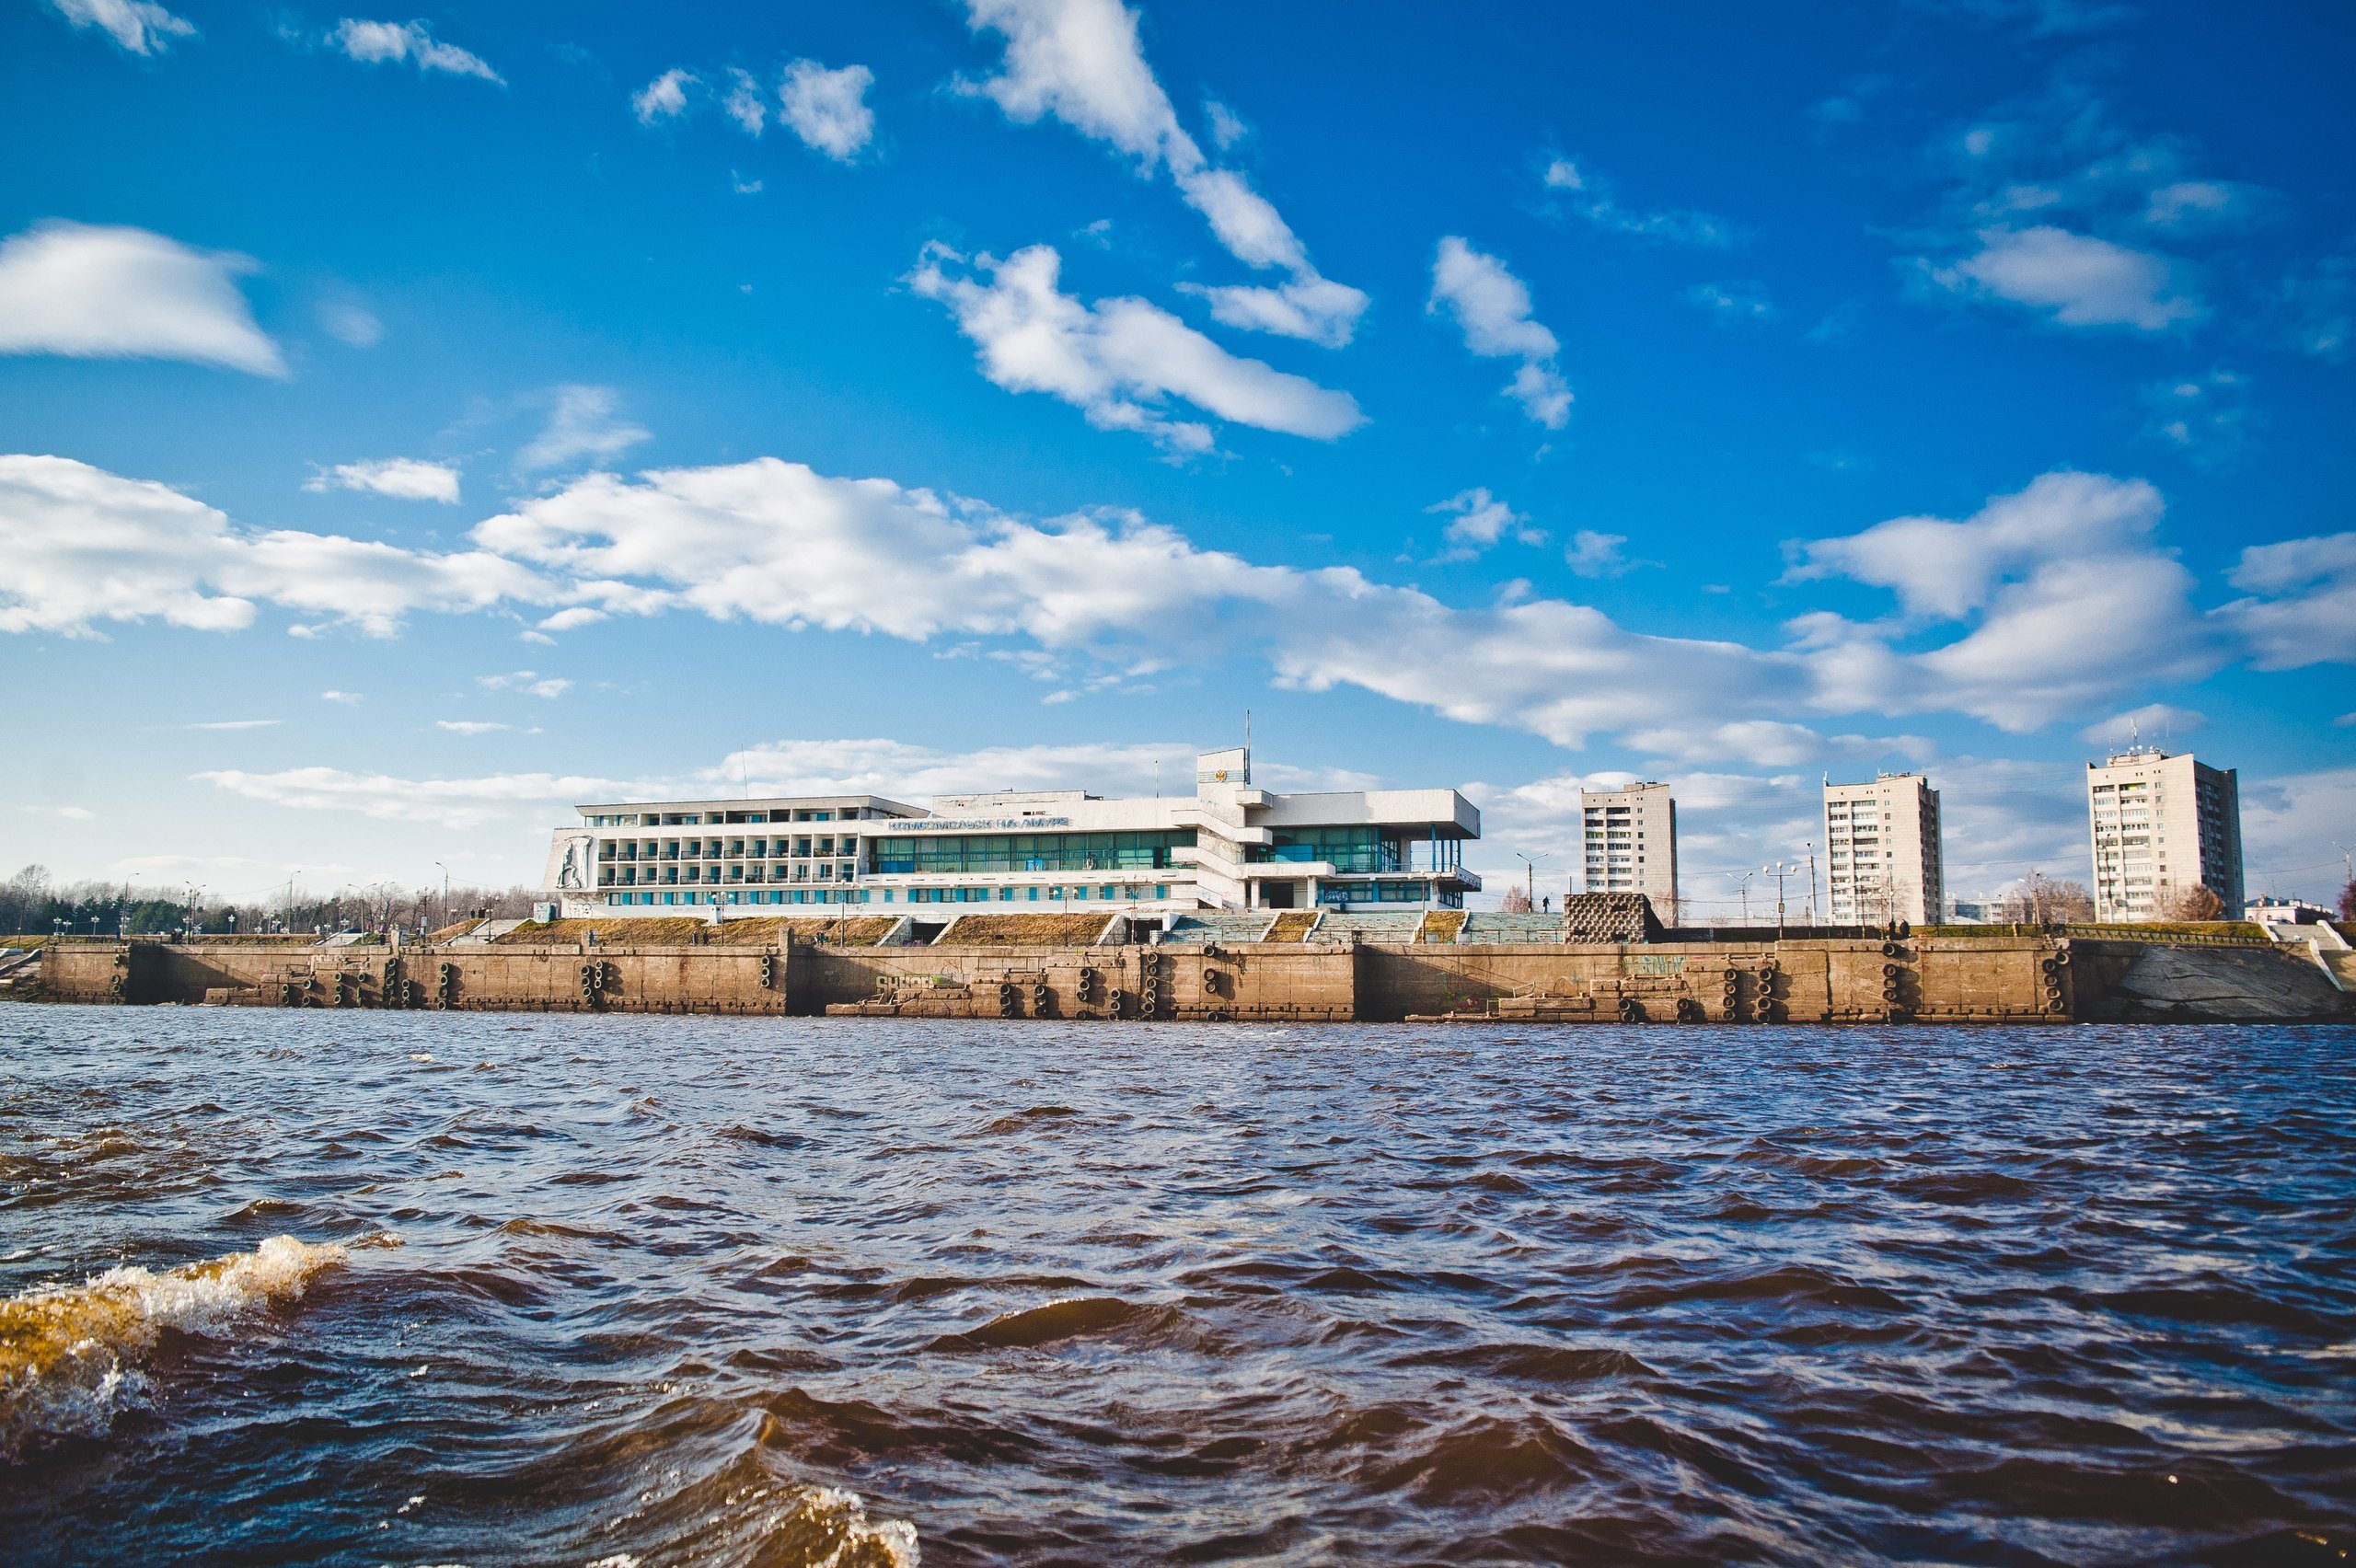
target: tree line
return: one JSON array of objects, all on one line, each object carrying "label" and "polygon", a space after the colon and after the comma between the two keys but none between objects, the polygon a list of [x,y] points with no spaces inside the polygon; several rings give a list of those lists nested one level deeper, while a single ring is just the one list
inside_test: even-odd
[{"label": "tree line", "polygon": [[430,930],[465,917],[521,918],[528,916],[538,891],[521,885],[500,889],[453,883],[445,895],[440,884],[410,889],[390,882],[344,885],[328,895],[306,895],[298,887],[291,911],[285,895],[223,900],[197,889],[96,881],[56,883],[42,865],[26,866],[0,885],[0,935],[50,935],[62,924],[73,933],[87,935],[152,935],[181,931],[219,934],[272,931]]}]

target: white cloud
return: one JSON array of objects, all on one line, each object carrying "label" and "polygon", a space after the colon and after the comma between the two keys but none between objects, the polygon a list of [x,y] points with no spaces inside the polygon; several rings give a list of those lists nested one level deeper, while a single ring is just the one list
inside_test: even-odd
[{"label": "white cloud", "polygon": [[383,325],[374,313],[361,306],[340,302],[322,305],[318,313],[322,328],[340,341],[355,348],[372,348],[381,341],[385,334]]},{"label": "white cloud", "polygon": [[1029,246],[1003,261],[984,254],[965,271],[964,258],[937,244],[928,247],[909,282],[918,294],[949,306],[964,335],[976,344],[984,375],[1009,390],[1047,392],[1080,408],[1098,428],[1137,431],[1180,453],[1207,451],[1213,439],[1206,424],[1168,418],[1164,400],[1174,397],[1228,421],[1322,440],[1335,439],[1365,421],[1353,398],[1257,361],[1234,356],[1166,311],[1135,297],[1115,297],[1087,305],[1058,290],[1060,257],[1050,246]]},{"label": "white cloud", "polygon": [[503,78],[483,60],[464,49],[436,40],[423,23],[361,20],[346,17],[328,36],[329,42],[357,63],[413,63],[422,74],[434,72],[478,78],[503,86]]},{"label": "white cloud", "polygon": [[2101,700],[2103,695],[2159,680],[2202,675],[2221,662],[2221,649],[2190,609],[2191,575],[2153,539],[2164,502],[2152,485],[2098,475],[2056,471],[2040,477],[2020,492],[1993,498],[1973,517],[1959,522],[1919,516],[1888,520],[1857,535],[1797,545],[1793,581],[1837,574],[1894,591],[1911,627],[1971,620],[1977,625],[1958,640],[1909,658],[1893,652],[1889,642],[1910,626],[1863,627],[1829,614],[1804,615],[1793,627],[1815,657],[1829,701],[1887,712],[1956,708],[2007,730],[2029,730]]},{"label": "white cloud", "polygon": [[1708,248],[1724,248],[1742,237],[1737,226],[1710,213],[1693,211],[1643,212],[1628,209],[1616,199],[1611,183],[1582,168],[1570,158],[1556,157],[1549,161],[1542,180],[1549,190],[1566,193],[1564,202],[1576,214],[1599,229],[1640,238]]},{"label": "white cloud", "polygon": [[478,677],[478,684],[488,690],[514,692],[551,700],[560,697],[574,685],[569,678],[541,676],[534,670],[523,670],[505,674]]},{"label": "white cloud", "polygon": [[1510,533],[1522,543],[1534,546],[1545,542],[1547,535],[1530,526],[1530,520],[1493,496],[1486,488],[1472,488],[1425,509],[1427,513],[1450,515],[1445,536],[1457,549],[1447,559],[1468,559]]},{"label": "white cloud", "polygon": [[2301,352],[2335,363],[2344,361],[2351,339],[2356,339],[2356,260],[2344,255],[2326,258],[2311,269],[2286,281],[2280,290],[2280,298],[2294,317],[2288,330],[2289,341]]},{"label": "white cloud", "polygon": [[[1919,252],[1905,267],[1919,296],[2024,307],[2057,326],[2089,330],[2184,331],[2206,320],[2212,311],[2200,285],[2205,272],[2188,254],[2260,218],[2277,200],[2272,193],[2198,169],[2191,144],[2180,136],[2133,134],[2118,123],[2106,101],[2063,76],[2037,98],[2004,105],[1946,131],[1933,144],[1932,156],[1947,163],[1955,179],[1936,219],[1914,238]],[[2228,285],[2244,268],[2230,265],[2212,275]]]},{"label": "white cloud", "polygon": [[1746,325],[1764,322],[1778,314],[1761,284],[1746,282],[1719,282],[1696,284],[1683,294],[1686,301],[1703,309],[1723,325]]},{"label": "white cloud", "polygon": [[96,821],[96,813],[86,808],[75,806],[52,806],[27,804],[18,807],[19,812],[26,814],[49,816],[70,821]]},{"label": "white cloud", "polygon": [[1468,349],[1480,357],[1519,358],[1522,364],[1506,390],[1521,402],[1530,418],[1548,429],[1561,429],[1567,421],[1573,397],[1554,363],[1559,345],[1553,333],[1534,318],[1529,288],[1495,258],[1474,250],[1462,238],[1451,236],[1441,239],[1434,265],[1430,312],[1445,310],[1460,324]]},{"label": "white cloud", "polygon": [[1980,231],[1977,252],[1944,266],[1925,266],[1922,275],[1938,288],[1964,297],[1995,299],[2045,312],[2052,322],[2067,327],[2125,327],[2142,331],[2160,331],[2199,320],[2206,312],[2199,297],[2179,283],[2179,266],[2160,255],[2047,225],[2022,229],[1993,227]]},{"label": "white cloud", "polygon": [[2229,576],[2233,585],[2250,595],[2219,608],[2217,617],[2247,643],[2259,668],[2297,668],[2326,662],[2356,663],[2356,531],[2246,548]]},{"label": "white cloud", "polygon": [[364,491],[398,499],[433,501],[452,505],[460,502],[459,473],[455,465],[408,458],[390,458],[338,465],[318,470],[303,487],[308,491],[322,492],[336,490]]},{"label": "white cloud", "polygon": [[470,736],[509,731],[514,727],[505,723],[492,721],[436,720],[436,728],[450,732]]},{"label": "white cloud", "polygon": [[1251,131],[1245,121],[1225,104],[1215,99],[1206,99],[1203,107],[1214,145],[1223,152],[1230,150],[1249,137]]},{"label": "white cloud", "polygon": [[687,87],[697,83],[699,78],[681,68],[673,68],[665,71],[631,97],[630,101],[633,113],[641,125],[651,126],[661,121],[684,115],[687,107]]},{"label": "white cloud", "polygon": [[1614,578],[1624,575],[1640,563],[1628,559],[1622,549],[1627,542],[1626,536],[1583,529],[1576,532],[1565,555],[1566,563],[1574,573],[1584,578]]},{"label": "white cloud", "polygon": [[289,374],[278,346],[259,329],[234,279],[257,264],[235,254],[199,251],[161,235],[133,227],[91,225],[50,219],[0,243],[0,353],[46,353],[77,357],[173,359],[280,378]]},{"label": "white cloud", "polygon": [[2090,744],[2110,747],[2126,745],[2139,736],[2147,743],[2177,734],[2193,734],[2208,724],[2206,714],[2165,703],[2151,703],[2113,715],[2080,730],[2077,738]]},{"label": "white cloud", "polygon": [[[1211,302],[1214,317],[1228,325],[1298,337],[1329,346],[1347,344],[1369,301],[1363,292],[1322,278],[1276,209],[1238,172],[1214,167],[1184,129],[1142,52],[1136,14],[1119,0],[966,0],[970,27],[999,32],[1006,40],[1001,72],[973,89],[992,98],[1009,118],[1025,125],[1049,116],[1131,156],[1144,176],[1167,168],[1187,203],[1205,216],[1221,245],[1247,266],[1284,270],[1289,281],[1275,288],[1240,285],[1195,289]],[[1223,135],[1234,120],[1223,108],[1211,116],[1214,131]]]},{"label": "white cloud", "polygon": [[276,719],[262,719],[194,722],[178,727],[184,730],[198,732],[237,732],[280,726],[283,721]]},{"label": "white cloud", "polygon": [[564,384],[551,389],[553,407],[542,432],[517,454],[517,467],[527,473],[567,469],[584,458],[595,462],[611,458],[651,438],[650,431],[618,417],[619,395],[610,386]]},{"label": "white cloud", "polygon": [[2243,778],[2240,789],[2247,887],[2251,894],[2266,893],[2332,902],[2345,883],[2345,860],[2338,846],[2349,843],[2348,824],[2356,819],[2356,767],[2337,767],[2272,778]]},{"label": "white cloud", "polygon": [[2263,416],[2250,405],[2248,378],[2221,368],[2203,375],[2169,378],[2145,385],[2140,395],[2149,416],[2145,433],[2181,451],[2199,467],[2214,469],[2232,467],[2245,453],[2253,431],[2263,423]]},{"label": "white cloud", "polygon": [[1827,735],[1809,726],[1784,721],[1746,720],[1694,728],[1668,728],[1633,732],[1622,737],[1626,746],[1648,755],[1695,766],[1736,760],[1761,767],[1820,767],[1833,759],[1874,760],[1896,755],[1925,758],[1933,753],[1930,743],[1915,736],[1869,737],[1854,734]]},{"label": "white cloud", "polygon": [[[249,625],[261,599],[386,632],[410,610],[547,607],[541,636],[612,617],[674,613],[906,639],[1011,639],[987,651],[1073,693],[1126,686],[1156,670],[1231,658],[1265,660],[1278,685],[1313,691],[1345,684],[1471,723],[1511,726],[1576,748],[1598,734],[1646,738],[1703,732],[1766,758],[1788,756],[1808,716],[1960,711],[2015,731],[2087,714],[2161,682],[2214,669],[2236,628],[2276,663],[2356,656],[2356,535],[2289,542],[2248,551],[2235,580],[2253,599],[2204,618],[2189,610],[2190,576],[2154,538],[2160,502],[2149,486],[2094,475],[2050,473],[1959,522],[1917,516],[1794,547],[1796,582],[1838,574],[1896,594],[1900,613],[1871,624],[1820,611],[1796,617],[1780,649],[1632,630],[1593,607],[1509,586],[1487,605],[1460,606],[1345,569],[1264,566],[1122,512],[1097,510],[1040,525],[883,479],[842,480],[772,458],[715,467],[583,476],[476,527],[473,554],[433,557],[330,536],[246,532],[191,498],[57,458],[0,458],[0,630],[87,632],[104,620],[154,617],[215,630]],[[566,679],[517,671],[482,677],[484,688],[555,698]],[[1476,533],[1518,526],[1469,491],[1457,508]],[[1836,734],[1824,744],[1846,755],[1906,743]],[[1620,557],[1611,535],[1578,546],[1592,562]]]},{"label": "white cloud", "polygon": [[414,610],[478,610],[506,600],[537,601],[550,590],[530,571],[509,560],[477,552],[438,556],[336,536],[236,529],[221,512],[160,484],[121,478],[68,458],[0,455],[0,632],[42,631],[91,636],[101,622],[156,618],[199,630],[236,630],[252,624],[258,601],[324,616],[373,635],[388,635]]},{"label": "white cloud", "polygon": [[106,32],[124,51],[148,56],[167,49],[169,39],[191,37],[197,30],[193,24],[149,0],[49,0],[54,9],[78,29],[95,27]]},{"label": "white cloud", "polygon": [[750,74],[741,69],[732,67],[730,72],[731,86],[723,104],[724,110],[746,134],[757,137],[762,134],[767,123],[767,104],[759,84]]},{"label": "white cloud", "polygon": [[814,60],[799,59],[787,67],[780,92],[783,121],[808,145],[838,161],[850,162],[872,140],[875,121],[872,110],[862,99],[875,77],[864,64],[853,64],[831,71]]},{"label": "white cloud", "polygon": [[374,818],[426,823],[464,829],[500,820],[546,820],[555,809],[584,801],[611,799],[660,798],[660,783],[538,773],[454,779],[417,779],[321,767],[306,767],[269,773],[225,770],[203,771],[191,776],[237,794],[283,808],[355,812]]},{"label": "white cloud", "polygon": [[322,700],[351,706],[359,706],[364,701],[364,698],[360,694],[333,689],[322,691],[319,695]]}]

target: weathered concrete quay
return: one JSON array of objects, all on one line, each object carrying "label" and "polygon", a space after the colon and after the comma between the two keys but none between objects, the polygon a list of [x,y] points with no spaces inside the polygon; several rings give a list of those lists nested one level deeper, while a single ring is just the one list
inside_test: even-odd
[{"label": "weathered concrete quay", "polygon": [[406,946],[63,939],[45,949],[38,995],[64,1001],[453,1010],[1187,1020],[1850,1023],[2356,1020],[2340,982],[2303,951],[2234,934],[2160,939],[1992,929],[1663,932],[1640,913],[1612,940],[1571,940],[1579,922],[1523,917],[1498,940],[1452,912],[1373,930],[1294,916],[1147,928],[1115,917],[969,916],[932,929],[889,918],[617,923],[600,931],[575,921]]}]

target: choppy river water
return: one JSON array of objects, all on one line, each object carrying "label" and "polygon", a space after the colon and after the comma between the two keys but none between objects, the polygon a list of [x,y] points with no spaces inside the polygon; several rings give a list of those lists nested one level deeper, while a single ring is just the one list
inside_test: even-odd
[{"label": "choppy river water", "polygon": [[669,1563],[1852,1562],[2339,1563],[2356,1544],[2356,1031],[2326,1029],[1281,1028],[421,1015],[7,1006],[0,1011],[0,1548],[11,1562]]}]

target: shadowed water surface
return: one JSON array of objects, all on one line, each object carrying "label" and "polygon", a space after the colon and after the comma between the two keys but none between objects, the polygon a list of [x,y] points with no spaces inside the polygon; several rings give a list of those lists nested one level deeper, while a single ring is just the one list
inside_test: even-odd
[{"label": "shadowed water surface", "polygon": [[357,1014],[0,1007],[0,1544],[18,1562],[1906,1562],[2338,1563],[2356,1542],[2356,1032],[2331,1029],[1939,1030],[1271,1028]]}]

